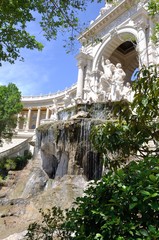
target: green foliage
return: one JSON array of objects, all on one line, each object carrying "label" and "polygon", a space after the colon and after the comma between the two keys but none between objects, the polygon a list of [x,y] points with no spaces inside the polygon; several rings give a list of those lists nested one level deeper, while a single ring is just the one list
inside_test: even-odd
[{"label": "green foliage", "polygon": [[37,240],[50,240],[54,239],[65,240],[70,239],[70,233],[69,231],[67,232],[64,226],[65,217],[64,213],[60,208],[54,207],[50,210],[48,210],[45,212],[42,210],[40,210],[40,212],[42,216],[42,224],[36,223],[30,224],[26,236],[26,240],[32,239]]},{"label": "green foliage", "polygon": [[5,162],[4,167],[7,171],[11,170],[15,170],[16,168],[16,163],[14,159],[7,159]]},{"label": "green foliage", "polygon": [[26,165],[29,159],[31,159],[32,155],[30,151],[25,151],[24,154],[24,156],[18,156],[10,158],[6,158],[0,159],[0,176],[3,180],[7,175],[9,170],[22,170]]},{"label": "green foliage", "polygon": [[11,139],[12,136],[17,123],[17,114],[22,110],[23,106],[21,102],[21,95],[18,89],[15,84],[10,83],[8,86],[0,86],[0,144],[3,138],[4,139]]},{"label": "green foliage", "polygon": [[80,240],[85,239],[89,240],[96,239],[119,239],[128,240],[141,239],[150,240],[159,238],[159,183],[159,158],[145,158],[144,160],[137,162],[132,162],[127,166],[114,172],[110,172],[99,181],[95,183],[92,183],[86,191],[84,197],[76,199],[77,207],[69,211],[66,225],[70,231],[74,232],[74,237],[71,238]]},{"label": "green foliage", "polygon": [[[37,42],[34,36],[30,35],[27,31],[26,27],[27,23],[35,20],[33,16],[33,13],[36,9],[35,3],[38,1],[31,1],[27,0],[25,1],[17,0],[19,1],[5,0],[1,0],[0,3],[0,40],[1,38],[0,47],[0,60],[3,61],[7,61],[13,64],[15,60],[20,57],[20,49],[25,47],[26,48],[32,49],[36,48],[40,50],[42,49],[42,44]],[[0,62],[1,65],[3,63],[1,62]]]},{"label": "green foliage", "polygon": [[106,239],[115,240],[132,240],[136,239],[141,240],[154,240],[159,238],[159,161],[159,157],[153,157],[151,158],[145,158],[144,160],[137,162],[132,162],[127,166],[114,172],[110,172],[97,182],[93,182],[84,193],[84,197],[76,198],[76,207],[66,211],[66,216],[59,208],[55,207],[45,213],[41,210],[42,216],[42,223],[34,223],[29,226],[26,240],[55,239],[58,235],[59,239],[66,239],[91,240],[95,239],[102,240]]},{"label": "green foliage", "polygon": [[155,24],[154,32],[152,36],[152,40],[155,42],[157,42],[158,41],[159,27],[158,19],[156,19],[156,15],[157,17],[159,13],[159,0],[150,0],[148,3],[148,10],[150,17],[151,15],[154,20]]},{"label": "green foliage", "polygon": [[[1,38],[0,47],[0,66],[4,60],[13,63],[19,58],[23,60],[20,55],[20,49],[22,48],[35,49],[42,50],[43,46],[40,42],[38,42],[34,36],[28,32],[27,26],[29,22],[37,21],[35,15],[35,11],[40,17],[40,21],[39,23],[42,29],[43,34],[47,40],[56,39],[58,34],[58,31],[62,31],[63,33],[67,33],[68,39],[68,45],[71,47],[76,37],[81,31],[80,22],[78,18],[78,12],[86,10],[88,4],[95,2],[99,3],[102,0],[75,0],[62,0],[58,1],[54,0],[49,1],[47,0],[24,0],[26,1],[18,0],[0,0],[0,40]],[[159,4],[158,0],[151,0],[148,4],[148,10],[151,16],[155,17],[159,11]],[[157,23],[154,32],[155,32],[154,36],[155,42],[157,39],[157,34],[159,31],[159,24]],[[118,3],[114,0],[110,0],[107,2],[112,2],[116,5]],[[93,38],[96,39],[95,35]]]},{"label": "green foliage", "polygon": [[[115,120],[111,122],[107,122],[104,124],[96,126],[92,129],[91,137],[93,144],[97,151],[104,154],[105,159],[106,163],[109,167],[117,167],[124,161],[128,159],[128,157],[140,154],[140,156],[150,156],[159,153],[159,149],[157,143],[159,140],[159,123],[158,119],[159,111],[159,77],[157,71],[157,66],[150,66],[147,68],[144,66],[140,71],[138,75],[138,79],[133,84],[134,95],[134,99],[132,103],[127,102],[126,100],[122,100],[118,102],[114,103],[114,107],[113,111]],[[150,141],[153,145],[153,149],[149,147]]]},{"label": "green foliage", "polygon": [[[36,40],[35,36],[31,35],[28,31],[27,26],[29,22],[37,21],[36,16],[40,17],[40,21],[39,23],[42,29],[43,33],[47,40],[56,39],[59,30],[69,33],[69,41],[73,42],[76,37],[75,35],[80,32],[79,20],[77,17],[77,11],[82,11],[86,8],[88,1],[84,0],[78,0],[74,1],[70,0],[62,0],[58,1],[54,0],[49,1],[47,0],[24,0],[26,1],[18,0],[17,1],[11,0],[0,0],[0,40],[1,38],[0,47],[0,66],[2,63],[2,61],[7,61],[11,63],[14,63],[16,59],[20,58],[22,60],[24,59],[20,57],[20,49],[22,48],[35,49],[42,50],[43,46],[41,43]],[[89,2],[94,2],[91,0],[89,0]],[[101,0],[96,1],[100,2]]]},{"label": "green foliage", "polygon": [[152,16],[154,16],[159,13],[159,0],[150,0],[148,3],[149,14]]}]

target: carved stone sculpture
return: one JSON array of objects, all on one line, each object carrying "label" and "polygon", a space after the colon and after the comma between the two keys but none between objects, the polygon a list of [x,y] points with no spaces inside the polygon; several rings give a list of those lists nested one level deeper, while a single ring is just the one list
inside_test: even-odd
[{"label": "carved stone sculpture", "polygon": [[58,120],[57,111],[57,104],[55,98],[53,101],[53,104],[51,108],[50,109],[52,113],[51,114],[50,119],[54,120]]},{"label": "carved stone sculpture", "polygon": [[101,8],[100,11],[101,16],[102,15],[109,10],[112,6],[112,4],[107,2],[106,0],[105,1],[105,7]]},{"label": "carved stone sculpture", "polygon": [[133,93],[132,88],[129,82],[127,82],[123,89],[123,97],[129,101],[132,102],[134,95],[134,91]]},{"label": "carved stone sculpture", "polygon": [[112,80],[114,69],[115,68],[114,64],[111,63],[109,59],[107,59],[105,60],[103,56],[102,59],[101,64],[104,72],[101,73],[100,81],[99,92],[101,93],[99,94],[104,96],[104,98],[109,99],[109,97],[111,90]]},{"label": "carved stone sculpture", "polygon": [[122,68],[121,64],[119,63],[117,63],[113,73],[112,80],[111,95],[111,99],[114,100],[120,100],[122,98],[123,94],[122,95],[124,84],[124,79],[126,75]]}]

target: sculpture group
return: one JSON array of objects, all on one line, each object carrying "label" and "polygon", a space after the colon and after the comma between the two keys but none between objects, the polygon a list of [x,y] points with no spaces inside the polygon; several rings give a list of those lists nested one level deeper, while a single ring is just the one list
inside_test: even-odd
[{"label": "sculpture group", "polygon": [[[121,63],[117,63],[115,66],[109,59],[105,59],[102,55],[101,61],[101,65],[102,71],[98,69],[99,76],[98,77],[94,82],[93,73],[88,76],[84,81],[83,96],[83,98],[78,98],[72,99],[67,91],[65,94],[65,96],[63,99],[63,107],[62,105],[58,107],[57,108],[58,103],[54,101],[51,110],[52,112],[51,119],[56,120],[57,120],[57,112],[63,109],[64,108],[69,108],[77,104],[82,103],[102,102],[111,101],[118,101],[122,99],[127,99],[128,101],[132,101],[133,95],[130,82],[125,82],[125,80],[126,74],[122,68],[122,67]],[[96,85],[97,87],[94,86]]]},{"label": "sculpture group", "polygon": [[111,60],[107,59],[105,60],[103,56],[102,55],[101,65],[103,69],[104,70],[100,73],[101,75],[101,76],[99,80],[99,86],[98,90],[100,95],[103,96],[103,100],[108,100],[117,101],[126,96],[131,89],[130,83],[128,81],[126,85],[124,85],[124,79],[126,75],[120,63],[117,63],[116,66],[109,61]]}]

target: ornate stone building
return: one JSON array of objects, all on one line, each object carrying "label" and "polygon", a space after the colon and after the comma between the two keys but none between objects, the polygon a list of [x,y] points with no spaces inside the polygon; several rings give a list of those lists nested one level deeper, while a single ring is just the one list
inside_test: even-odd
[{"label": "ornate stone building", "polygon": [[131,101],[133,96],[132,97],[131,87],[132,76],[135,70],[142,67],[142,65],[159,64],[159,41],[155,46],[151,39],[151,35],[153,34],[154,23],[156,20],[151,18],[146,10],[147,0],[136,1],[132,0],[117,0],[115,5],[106,3],[104,7],[100,10],[100,14],[80,36],[78,40],[81,42],[81,48],[78,55],[76,57],[78,65],[78,78],[77,83],[68,89],[51,95],[35,97],[22,97],[24,108],[22,112],[19,116],[20,120],[17,127],[18,132],[22,131],[33,132],[35,128],[39,126],[40,122],[56,120],[58,117],[58,113],[63,109],[71,107],[79,103],[85,103],[121,100],[121,98],[126,98]]}]

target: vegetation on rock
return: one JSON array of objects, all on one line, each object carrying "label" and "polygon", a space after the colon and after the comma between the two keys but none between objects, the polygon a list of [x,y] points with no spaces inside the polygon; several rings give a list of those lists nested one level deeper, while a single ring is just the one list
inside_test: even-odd
[{"label": "vegetation on rock", "polygon": [[0,184],[3,184],[4,181],[7,176],[8,172],[11,170],[22,170],[26,165],[29,159],[31,159],[32,155],[31,152],[25,151],[24,154],[24,156],[19,156],[8,158],[6,158],[0,159]]}]

